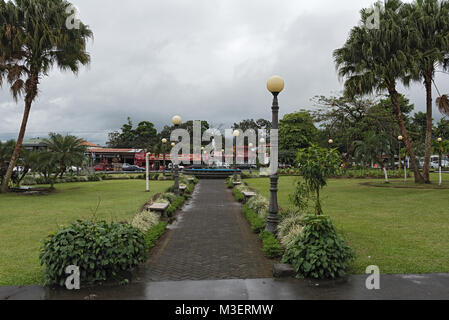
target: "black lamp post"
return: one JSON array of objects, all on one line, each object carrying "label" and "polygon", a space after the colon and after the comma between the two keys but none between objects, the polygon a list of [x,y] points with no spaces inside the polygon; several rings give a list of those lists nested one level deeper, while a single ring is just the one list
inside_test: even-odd
[{"label": "black lamp post", "polygon": [[271,164],[272,170],[270,178],[270,198],[269,213],[267,221],[266,231],[275,234],[277,233],[277,228],[279,219],[278,214],[278,202],[277,198],[278,184],[278,132],[278,116],[279,112],[278,95],[284,90],[284,80],[278,76],[274,76],[269,79],[267,83],[267,89],[273,94],[272,115],[272,128],[275,134],[270,139],[271,151]]},{"label": "black lamp post", "polygon": [[[178,196],[180,195],[179,184],[179,159],[176,159],[176,164],[174,170],[174,193]],[[172,118],[172,122],[176,129],[182,124],[182,118],[179,116],[175,116]],[[173,160],[175,159],[172,159],[172,166],[173,164]]]},{"label": "black lamp post", "polygon": [[162,141],[163,157],[163,175],[165,176],[166,159],[166,153],[165,146],[167,142],[167,139],[163,138]]},{"label": "black lamp post", "polygon": [[234,139],[234,157],[235,161],[234,168],[234,181],[237,181],[238,178],[237,173],[237,138],[240,134],[240,132],[239,130],[235,130],[233,133]]}]

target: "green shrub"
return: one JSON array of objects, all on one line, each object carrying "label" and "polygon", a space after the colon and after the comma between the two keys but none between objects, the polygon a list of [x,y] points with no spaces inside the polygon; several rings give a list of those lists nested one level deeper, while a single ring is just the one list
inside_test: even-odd
[{"label": "green shrub", "polygon": [[49,179],[48,179],[44,177],[37,177],[36,179],[36,183],[39,185],[49,184],[50,183]]},{"label": "green shrub", "polygon": [[283,249],[281,245],[274,235],[271,233],[267,231],[262,231],[259,236],[261,239],[263,243],[263,250],[266,256],[271,259],[281,257],[283,253]]},{"label": "green shrub", "polygon": [[100,176],[95,174],[88,175],[88,181],[92,181],[90,182],[96,181],[100,181],[102,180]]},{"label": "green shrub", "polygon": [[195,185],[194,183],[190,183],[187,187],[185,191],[185,194],[191,195],[194,191]]},{"label": "green shrub", "polygon": [[304,228],[300,236],[294,242],[289,245],[283,258],[283,263],[291,263],[294,267],[297,273],[297,277],[301,278],[332,279],[340,277],[344,275],[350,260],[354,258],[354,253],[352,249],[346,245],[345,241],[338,234],[330,218],[326,216],[307,216],[303,219],[304,223]]},{"label": "green shrub", "polygon": [[244,202],[245,198],[245,197],[242,192],[239,188],[234,188],[233,191],[234,196],[236,200],[240,202]]},{"label": "green shrub", "polygon": [[187,199],[183,196],[180,196],[176,198],[171,205],[167,210],[166,213],[168,217],[172,217],[183,205],[186,200]]},{"label": "green shrub", "polygon": [[150,249],[156,245],[157,241],[162,235],[164,233],[167,226],[167,222],[160,222],[147,231],[145,235],[145,241],[148,249]]},{"label": "green shrub", "polygon": [[232,178],[228,178],[226,181],[226,184],[229,189],[235,188],[234,187]]},{"label": "green shrub", "polygon": [[158,200],[165,200],[171,203],[172,203],[176,200],[177,196],[173,193],[167,192],[162,194],[161,194]]},{"label": "green shrub", "polygon": [[36,179],[34,177],[30,176],[25,176],[23,180],[22,181],[22,185],[29,186],[36,185],[37,183]]},{"label": "green shrub", "polygon": [[145,236],[142,232],[128,224],[109,223],[105,222],[77,221],[70,225],[47,237],[44,241],[40,256],[41,264],[46,266],[44,273],[47,284],[57,284],[63,286],[66,278],[65,269],[70,265],[78,266],[80,270],[80,280],[82,284],[92,284],[96,282],[103,281],[119,276],[121,272],[129,271],[145,260],[146,250]]},{"label": "green shrub", "polygon": [[242,206],[242,211],[245,216],[249,222],[253,231],[256,233],[259,233],[264,230],[266,225],[265,220],[262,220],[257,213],[252,210],[246,205]]}]

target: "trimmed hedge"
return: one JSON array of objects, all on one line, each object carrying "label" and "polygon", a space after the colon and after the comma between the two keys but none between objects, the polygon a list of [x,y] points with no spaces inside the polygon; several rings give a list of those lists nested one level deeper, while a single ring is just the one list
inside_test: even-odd
[{"label": "trimmed hedge", "polygon": [[269,258],[277,258],[282,256],[284,251],[281,245],[275,236],[271,233],[264,230],[266,226],[266,222],[260,218],[260,217],[254,210],[250,209],[247,205],[243,205],[242,210],[243,213],[249,222],[253,231],[258,234],[263,244],[263,251],[265,255]]},{"label": "trimmed hedge", "polygon": [[277,258],[282,257],[284,251],[281,245],[274,235],[271,233],[266,231],[262,231],[259,236],[261,239],[263,243],[263,250],[265,254],[268,258]]},{"label": "trimmed hedge", "polygon": [[237,188],[234,188],[233,191],[234,196],[236,200],[240,202],[244,202],[245,198],[245,197],[241,191]]},{"label": "trimmed hedge", "polygon": [[167,222],[160,222],[149,229],[145,235],[145,240],[147,247],[148,250],[154,247],[156,244],[158,240],[163,234],[165,231],[168,224]]},{"label": "trimmed hedge", "polygon": [[266,224],[259,216],[256,212],[252,210],[246,205],[242,206],[242,211],[245,216],[249,222],[253,231],[256,233],[258,233],[262,232],[265,228]]}]

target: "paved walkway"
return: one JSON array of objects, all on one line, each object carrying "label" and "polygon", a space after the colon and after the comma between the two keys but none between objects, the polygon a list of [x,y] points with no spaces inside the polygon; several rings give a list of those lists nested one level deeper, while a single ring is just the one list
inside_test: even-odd
[{"label": "paved walkway", "polygon": [[200,180],[191,200],[179,215],[179,221],[175,223],[152,251],[142,277],[144,281],[214,280],[221,279],[254,279],[271,277],[274,262],[264,257],[258,236],[252,232],[249,224],[241,213],[241,205],[234,200],[231,191],[227,189],[224,180]]},{"label": "paved walkway", "polygon": [[414,300],[449,300],[449,274],[428,274],[426,275],[381,275],[380,290],[366,290],[365,283],[367,276],[363,275],[349,276],[347,282],[335,284],[330,286],[318,286],[306,280],[288,279],[275,280],[271,279],[185,281],[139,283],[126,286],[114,287],[101,287],[72,291],[62,289],[54,290],[37,286],[21,287],[0,287],[0,299],[15,300],[54,300],[84,300],[88,299],[95,300],[275,300]]}]

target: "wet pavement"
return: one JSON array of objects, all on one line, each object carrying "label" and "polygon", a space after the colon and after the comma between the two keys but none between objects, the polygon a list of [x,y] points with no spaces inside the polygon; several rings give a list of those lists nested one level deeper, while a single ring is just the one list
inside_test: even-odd
[{"label": "wet pavement", "polygon": [[414,300],[449,300],[449,274],[430,274],[426,275],[381,275],[380,290],[367,290],[365,284],[367,276],[350,276],[345,283],[318,286],[306,280],[288,279],[275,280],[269,279],[185,281],[151,282],[134,284],[126,286],[85,289],[79,291],[55,290],[36,286],[28,287],[0,287],[0,299],[15,300],[115,300],[275,300]]},{"label": "wet pavement", "polygon": [[231,191],[222,179],[210,180],[204,179],[198,183],[192,198],[178,215],[178,220],[160,240],[149,256],[144,273],[139,276],[144,281],[173,281],[196,280],[239,279],[248,279],[267,278],[271,277],[274,261],[268,259],[264,256],[260,239],[251,229],[250,225],[241,212],[241,205],[235,201]]}]

